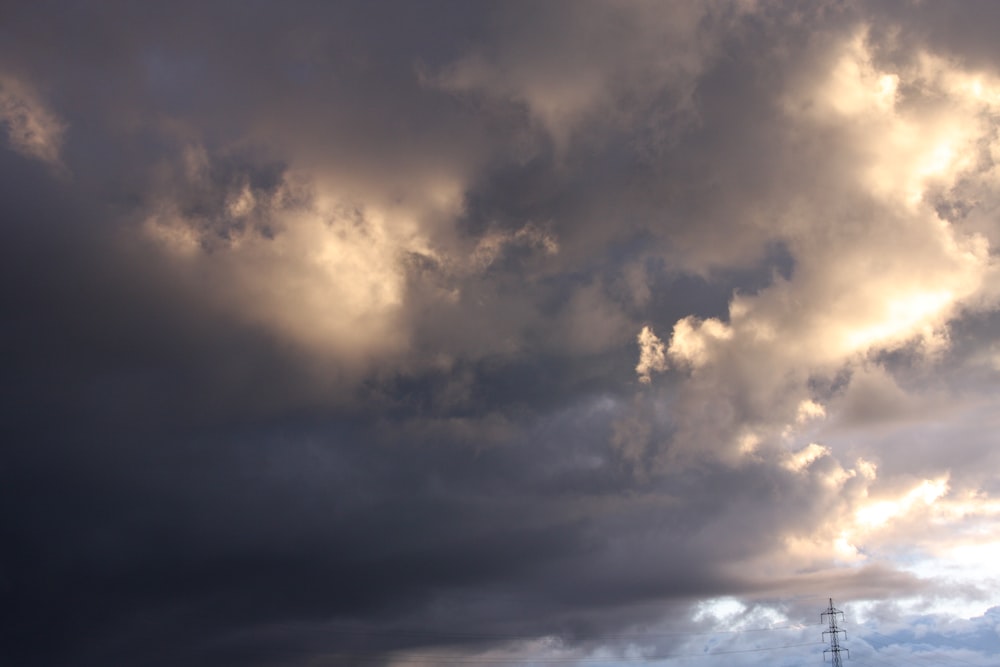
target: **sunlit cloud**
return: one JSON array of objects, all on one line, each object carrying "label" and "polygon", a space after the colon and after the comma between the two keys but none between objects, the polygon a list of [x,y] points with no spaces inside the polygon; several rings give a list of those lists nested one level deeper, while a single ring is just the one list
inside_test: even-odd
[{"label": "sunlit cloud", "polygon": [[667,367],[666,349],[663,342],[659,339],[649,326],[644,326],[637,338],[639,346],[639,361],[635,369],[641,383],[647,384],[651,383],[651,373],[655,371],[664,372]]},{"label": "sunlit cloud", "polygon": [[[407,212],[354,204],[314,183],[292,185],[291,180],[262,202],[246,184],[225,196],[223,208],[215,215],[226,216],[230,224],[221,243],[212,228],[187,216],[168,199],[146,221],[144,230],[179,262],[178,267],[205,275],[221,307],[234,309],[236,315],[266,327],[320,355],[340,359],[349,364],[360,363],[371,354],[382,354],[405,347],[407,334],[398,317],[405,297],[405,256],[407,252],[431,253],[406,216]],[[248,221],[257,212],[267,225],[263,230]]]},{"label": "sunlit cloud", "polygon": [[891,520],[905,515],[921,505],[931,506],[949,490],[946,477],[934,480],[925,480],[896,498],[888,499],[877,499],[867,503],[856,511],[855,518],[860,526],[867,529],[876,529],[885,525]]},{"label": "sunlit cloud", "polygon": [[[786,439],[811,416],[821,416],[828,407],[807,389],[808,380],[865,364],[871,354],[913,346],[924,355],[939,354],[949,346],[949,321],[966,312],[993,308],[996,267],[989,241],[982,234],[967,232],[939,217],[929,197],[930,188],[947,189],[978,167],[973,157],[982,145],[995,143],[990,91],[998,84],[944,59],[924,53],[915,65],[892,72],[876,64],[863,29],[835,50],[826,70],[785,95],[784,107],[789,122],[799,124],[803,131],[837,132],[842,138],[846,170],[837,186],[854,210],[835,211],[817,207],[802,194],[779,211],[773,234],[789,248],[796,265],[788,278],[777,276],[770,285],[754,293],[733,295],[727,319],[688,317],[676,321],[666,348],[673,365],[690,373],[686,386],[692,401],[715,405],[718,414],[734,414],[725,404],[736,400],[754,405],[753,413],[724,420],[679,416],[683,425],[674,449],[692,449],[687,440],[702,442],[697,449],[706,454],[704,443],[728,438],[733,449],[746,452],[746,428],[762,436],[774,428],[766,422],[781,419]],[[650,371],[663,371],[664,364],[654,363],[640,333],[640,378],[646,381]],[[805,414],[800,406],[816,406]]]}]

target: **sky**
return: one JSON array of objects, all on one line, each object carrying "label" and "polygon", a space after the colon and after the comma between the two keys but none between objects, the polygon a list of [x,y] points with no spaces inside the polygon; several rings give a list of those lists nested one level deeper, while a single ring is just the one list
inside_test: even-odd
[{"label": "sky", "polygon": [[0,400],[0,663],[28,667],[558,665],[696,667],[822,665],[827,605],[837,608],[846,665],[1000,665],[1000,49],[1000,2],[680,1],[88,2],[0,2]]}]

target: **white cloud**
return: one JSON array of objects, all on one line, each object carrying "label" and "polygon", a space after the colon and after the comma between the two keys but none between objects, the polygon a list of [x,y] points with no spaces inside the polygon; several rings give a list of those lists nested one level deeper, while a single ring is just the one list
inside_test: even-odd
[{"label": "white cloud", "polygon": [[667,368],[666,347],[649,326],[644,326],[637,337],[640,352],[639,361],[635,369],[641,383],[651,384],[651,372],[664,372]]},{"label": "white cloud", "polygon": [[695,368],[710,362],[718,353],[718,347],[733,338],[733,331],[731,327],[715,318],[710,318],[703,320],[693,317],[686,317],[676,323],[670,341],[669,351],[670,358],[680,364],[685,364]]},{"label": "white cloud", "polygon": [[789,454],[783,465],[788,469],[797,472],[803,471],[810,465],[817,460],[830,454],[830,449],[815,443],[811,443],[804,448],[796,452]]}]

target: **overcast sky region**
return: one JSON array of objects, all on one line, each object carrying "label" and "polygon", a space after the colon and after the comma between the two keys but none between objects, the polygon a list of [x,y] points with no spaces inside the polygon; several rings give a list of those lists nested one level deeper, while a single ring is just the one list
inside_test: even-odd
[{"label": "overcast sky region", "polygon": [[0,664],[15,667],[336,667],[521,666],[799,667],[824,664],[822,613],[833,598],[853,666],[1000,664],[1000,2],[690,0],[65,2],[0,2],[0,425]]}]

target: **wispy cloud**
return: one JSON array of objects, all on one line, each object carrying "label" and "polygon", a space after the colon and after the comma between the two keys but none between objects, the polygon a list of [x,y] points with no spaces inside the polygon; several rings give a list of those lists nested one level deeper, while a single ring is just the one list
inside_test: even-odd
[{"label": "wispy cloud", "polygon": [[62,168],[60,150],[66,126],[56,115],[52,113],[40,99],[37,92],[31,86],[11,77],[0,75],[0,121],[5,127],[10,147],[28,157],[42,161],[53,167]]}]

